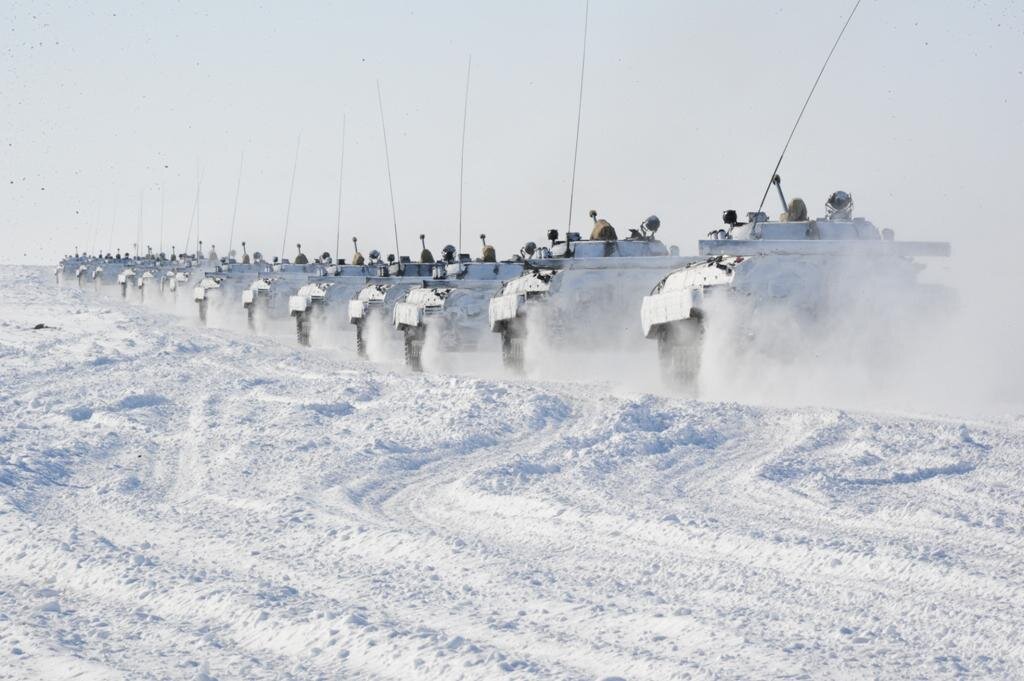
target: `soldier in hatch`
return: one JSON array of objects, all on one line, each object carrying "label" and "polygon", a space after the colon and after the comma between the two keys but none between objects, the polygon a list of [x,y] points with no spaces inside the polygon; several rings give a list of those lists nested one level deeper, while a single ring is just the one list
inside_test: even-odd
[{"label": "soldier in hatch", "polygon": [[425,242],[425,235],[420,233],[419,237],[421,242],[421,248],[420,261],[421,263],[430,264],[434,262],[434,258],[430,250],[426,247]]},{"label": "soldier in hatch", "polygon": [[807,221],[808,217],[808,212],[805,202],[800,198],[793,198],[789,203],[787,211],[780,216],[780,221],[787,222],[798,222]]},{"label": "soldier in hatch", "polygon": [[588,215],[593,219],[594,225],[590,238],[592,240],[602,240],[606,241],[617,240],[617,235],[612,225],[606,220],[597,218],[597,210],[591,210]]},{"label": "soldier in hatch", "polygon": [[359,252],[358,248],[357,237],[352,237],[354,248],[354,254],[352,258],[352,264],[354,265],[361,266],[365,264],[365,257]]},{"label": "soldier in hatch", "polygon": [[496,252],[494,248],[486,243],[486,235],[481,233],[480,237],[483,244],[482,253],[482,262],[496,262]]}]

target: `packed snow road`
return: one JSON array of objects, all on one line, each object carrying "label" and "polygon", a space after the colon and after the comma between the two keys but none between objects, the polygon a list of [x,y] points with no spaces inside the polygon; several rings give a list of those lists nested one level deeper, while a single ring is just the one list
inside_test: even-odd
[{"label": "packed snow road", "polygon": [[428,679],[553,678],[557,679],[1021,677],[1024,668],[1024,416],[974,420],[884,415],[828,409],[778,409],[640,395],[617,395],[606,386],[494,380],[388,371],[330,349],[300,350],[274,339],[196,327],[173,316],[73,288],[56,289],[48,270],[7,268],[0,281],[0,678],[159,679],[361,678]]}]

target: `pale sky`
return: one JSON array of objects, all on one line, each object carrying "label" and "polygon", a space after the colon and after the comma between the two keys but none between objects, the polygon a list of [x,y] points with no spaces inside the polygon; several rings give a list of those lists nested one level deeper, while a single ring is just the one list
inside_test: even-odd
[{"label": "pale sky", "polygon": [[[301,140],[286,254],[300,241],[307,252],[334,251],[342,116],[348,116],[341,256],[350,257],[352,234],[364,250],[395,251],[375,81],[383,88],[402,253],[416,254],[421,231],[435,252],[457,239],[460,144],[467,57],[473,58],[465,161],[464,250],[477,254],[481,231],[505,258],[527,240],[542,241],[547,228],[566,229],[585,2],[189,2],[54,3],[7,0],[0,9],[4,66],[0,76],[1,262],[52,263],[75,248],[129,249],[138,234],[141,196],[143,242],[158,249],[163,195],[163,248],[184,247],[200,168],[199,238],[226,254],[240,155],[245,153],[235,239],[274,256],[281,248],[296,138]],[[810,85],[853,3],[833,0],[692,2],[592,0],[573,227],[585,231],[591,207],[623,231],[653,212],[661,216],[663,239],[689,254],[726,208],[753,211]],[[858,213],[895,230],[899,239],[951,239],[959,259],[1024,247],[1020,224],[1024,147],[1024,3],[1011,1],[864,0],[833,59],[780,170],[788,196],[802,196],[817,215],[831,190],[851,191]],[[780,211],[773,194],[767,210]]]}]

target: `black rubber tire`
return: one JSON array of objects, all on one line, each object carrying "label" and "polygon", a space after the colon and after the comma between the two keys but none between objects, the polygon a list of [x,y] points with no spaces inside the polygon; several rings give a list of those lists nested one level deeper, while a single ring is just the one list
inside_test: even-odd
[{"label": "black rubber tire", "polygon": [[669,384],[681,387],[691,387],[695,385],[700,371],[704,336],[703,321],[699,316],[689,319],[664,325],[657,339],[660,364],[662,376]]},{"label": "black rubber tire", "polygon": [[422,328],[418,327],[405,327],[404,332],[405,360],[406,365],[413,371],[418,372],[422,372],[422,354],[425,341],[425,335]]},{"label": "black rubber tire", "polygon": [[121,286],[121,292],[122,298],[126,298],[127,292],[127,283],[122,283]]},{"label": "black rubber tire", "polygon": [[357,355],[362,358],[366,358],[367,354],[366,341],[364,337],[364,320],[360,320],[355,322],[356,347]]},{"label": "black rubber tire", "polygon": [[246,308],[247,314],[247,324],[249,329],[254,332],[256,331],[256,318],[255,320],[256,313],[255,306],[255,302],[249,304]]},{"label": "black rubber tire", "polygon": [[207,320],[208,301],[204,298],[202,301],[198,301],[198,305],[199,317],[200,321],[205,324]]},{"label": "black rubber tire", "polygon": [[303,312],[295,315],[296,325],[297,340],[300,346],[308,347],[310,344],[311,320],[310,316],[308,312]]}]

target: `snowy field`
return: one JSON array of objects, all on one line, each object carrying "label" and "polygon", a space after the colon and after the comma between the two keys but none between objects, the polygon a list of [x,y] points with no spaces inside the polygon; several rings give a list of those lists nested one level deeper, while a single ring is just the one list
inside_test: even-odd
[{"label": "snowy field", "polygon": [[296,348],[291,340],[199,327],[189,320],[72,287],[56,290],[49,268],[2,268],[0,285],[0,679],[349,679],[1022,678],[1024,670],[1024,414],[1010,412],[983,417],[913,416],[822,408],[776,408],[628,393],[594,385],[411,374],[358,361],[345,350]]}]

